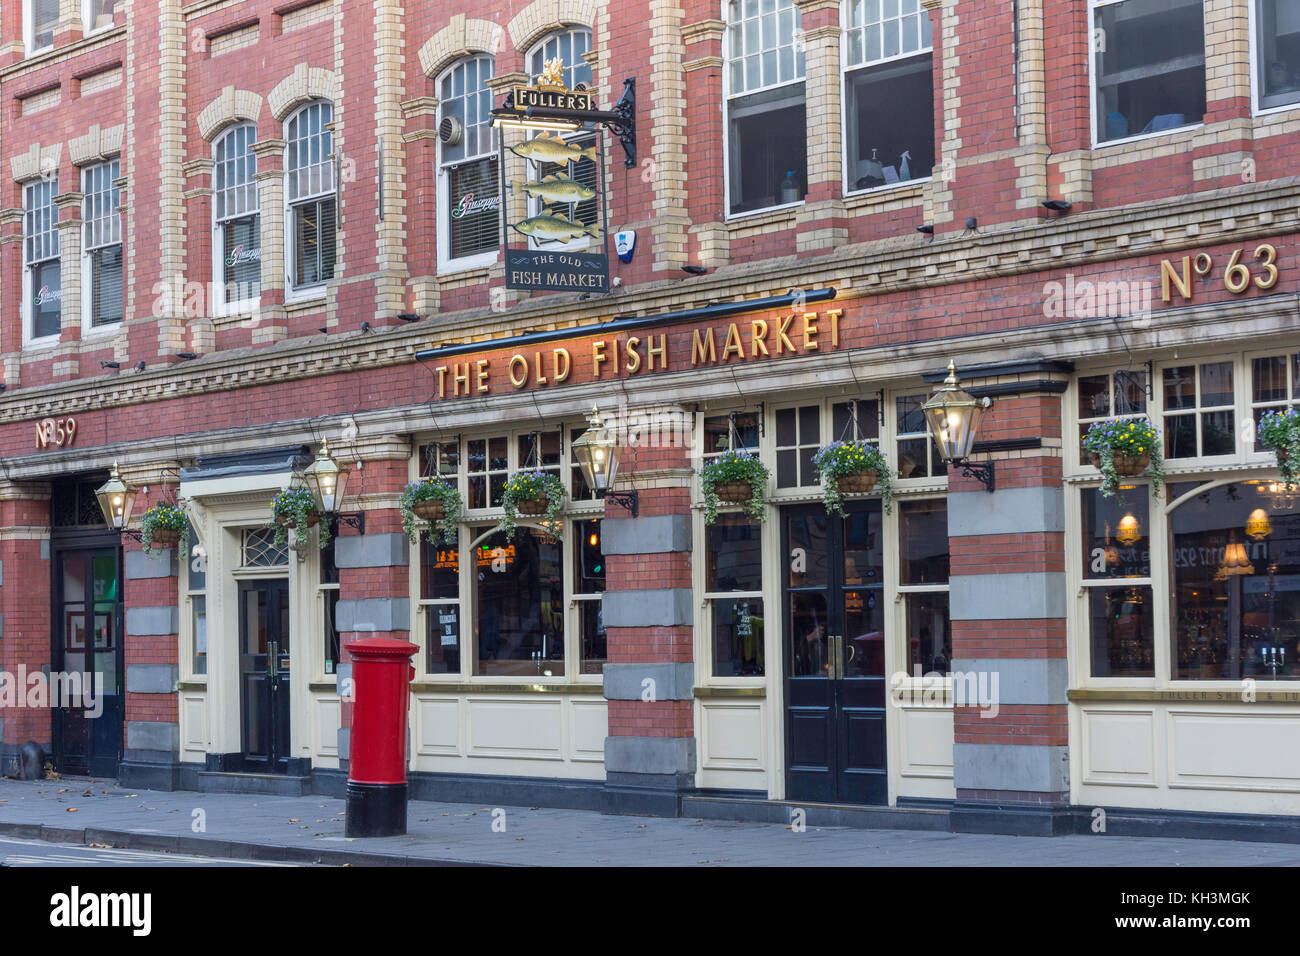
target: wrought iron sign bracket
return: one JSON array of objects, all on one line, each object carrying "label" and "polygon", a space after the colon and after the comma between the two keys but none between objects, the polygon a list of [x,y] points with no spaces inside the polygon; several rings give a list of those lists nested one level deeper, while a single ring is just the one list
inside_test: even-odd
[{"label": "wrought iron sign bracket", "polygon": [[617,136],[625,152],[625,166],[629,168],[634,167],[637,161],[636,130],[635,125],[635,77],[624,78],[624,91],[612,112],[619,118],[603,123],[610,132]]},{"label": "wrought iron sign bracket", "polygon": [[353,512],[339,513],[334,516],[341,527],[345,525],[356,530],[359,535],[365,535],[366,520],[365,522],[366,513],[363,511]]},{"label": "wrought iron sign bracket", "polygon": [[129,538],[138,542],[143,542],[143,534],[142,530],[130,529],[125,529],[120,532],[121,538]]},{"label": "wrought iron sign bracket", "polygon": [[950,464],[961,469],[962,477],[974,478],[983,484],[989,493],[993,493],[995,489],[995,470],[993,461],[983,462],[978,463],[969,461],[969,459],[951,460]]},{"label": "wrought iron sign bracket", "polygon": [[630,513],[632,518],[637,518],[639,514],[639,492],[634,489],[624,492],[605,492],[603,496],[604,500],[613,501],[621,506]]},{"label": "wrought iron sign bracket", "polygon": [[636,165],[637,157],[635,115],[635,78],[630,77],[624,79],[624,92],[612,110],[572,110],[531,106],[521,110],[515,107],[513,93],[508,93],[502,101],[502,106],[491,111],[493,118],[515,119],[565,120],[577,123],[594,123],[603,126],[617,136],[625,152],[625,166],[630,168]]}]

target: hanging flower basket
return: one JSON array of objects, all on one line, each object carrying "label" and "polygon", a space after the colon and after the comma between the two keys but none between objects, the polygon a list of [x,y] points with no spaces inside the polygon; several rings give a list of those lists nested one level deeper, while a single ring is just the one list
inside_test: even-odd
[{"label": "hanging flower basket", "polygon": [[422,500],[414,503],[412,507],[413,513],[418,517],[426,521],[435,522],[442,520],[446,514],[446,506],[441,500]]},{"label": "hanging flower basket", "polygon": [[1134,478],[1148,472],[1155,494],[1160,495],[1164,477],[1161,434],[1147,419],[1112,419],[1093,424],[1083,440],[1083,449],[1091,454],[1092,462],[1102,474],[1101,494],[1106,497],[1113,497],[1118,490],[1120,478]]},{"label": "hanging flower basket", "polygon": [[[298,519],[291,515],[277,515],[276,520],[277,524],[286,529],[295,529],[298,525]],[[313,512],[307,514],[304,520],[304,527],[309,528],[317,525],[319,521],[319,517],[318,513]]]},{"label": "hanging flower basket", "polygon": [[892,511],[893,492],[890,467],[883,452],[874,443],[859,440],[834,442],[818,450],[813,459],[823,490],[823,500],[828,513],[844,515],[842,499],[844,495],[859,495],[869,493],[879,487],[887,514]]},{"label": "hanging flower basket", "polygon": [[439,539],[448,544],[456,542],[462,505],[461,497],[454,484],[434,477],[425,477],[407,485],[399,499],[399,509],[402,516],[403,529],[412,545],[418,545],[423,534],[428,533],[431,540]]},{"label": "hanging flower basket", "polygon": [[176,530],[161,528],[154,531],[151,543],[153,547],[170,548],[178,545],[180,538],[180,532]]},{"label": "hanging flower basket", "polygon": [[1266,412],[1260,419],[1256,433],[1259,444],[1273,450],[1283,480],[1288,491],[1300,483],[1300,411],[1288,408]]},{"label": "hanging flower basket", "polygon": [[328,526],[321,522],[314,497],[306,487],[290,487],[276,496],[272,505],[272,519],[269,525],[275,532],[273,542],[278,547],[288,543],[288,529],[298,529],[298,537],[294,549],[298,552],[305,544],[304,536],[309,529],[319,524],[318,547],[322,550],[327,546],[331,536]]},{"label": "hanging flower basket", "polygon": [[770,476],[767,469],[756,455],[737,450],[729,450],[707,461],[699,470],[706,525],[716,521],[719,503],[742,505],[745,513],[756,520],[763,520],[765,512],[763,498]]},{"label": "hanging flower basket", "polygon": [[178,547],[180,557],[185,558],[188,552],[189,520],[185,512],[175,505],[163,501],[149,509],[141,518],[142,543],[144,552],[153,557],[159,549]]},{"label": "hanging flower basket", "polygon": [[562,538],[563,524],[560,518],[566,499],[566,492],[562,483],[556,475],[541,470],[518,473],[510,477],[503,490],[502,504],[505,514],[497,529],[505,532],[508,540],[513,540],[516,528],[516,520],[519,515],[534,517],[545,516],[543,522],[556,538]]}]

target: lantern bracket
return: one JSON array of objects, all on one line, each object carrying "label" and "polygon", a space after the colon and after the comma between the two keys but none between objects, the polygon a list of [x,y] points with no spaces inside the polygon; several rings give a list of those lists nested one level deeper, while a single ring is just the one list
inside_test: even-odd
[{"label": "lantern bracket", "polygon": [[639,514],[639,495],[637,490],[633,489],[625,492],[606,492],[602,495],[604,500],[613,501],[621,506],[630,513],[632,518],[637,518]]},{"label": "lantern bracket", "polygon": [[989,493],[993,493],[995,489],[995,470],[993,461],[983,462],[972,462],[968,459],[953,459],[948,464],[961,469],[962,477],[974,478],[983,484]]},{"label": "lantern bracket", "polygon": [[363,511],[355,512],[342,512],[335,515],[340,526],[347,526],[356,530],[359,535],[364,535],[366,526],[366,513]]}]

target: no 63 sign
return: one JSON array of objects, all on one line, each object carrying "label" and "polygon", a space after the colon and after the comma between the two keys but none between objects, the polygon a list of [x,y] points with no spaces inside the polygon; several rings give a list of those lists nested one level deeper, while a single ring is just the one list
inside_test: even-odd
[{"label": "no 63 sign", "polygon": [[72,446],[77,430],[76,418],[68,417],[61,419],[48,418],[36,423],[36,448],[45,449],[51,446],[59,447]]}]

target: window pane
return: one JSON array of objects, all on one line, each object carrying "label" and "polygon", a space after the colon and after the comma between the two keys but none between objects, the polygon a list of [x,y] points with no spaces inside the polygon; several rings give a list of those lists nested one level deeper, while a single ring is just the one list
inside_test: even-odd
[{"label": "window pane", "polygon": [[257,214],[225,222],[222,227],[223,239],[223,274],[225,302],[234,302],[260,298],[261,257],[260,238],[260,218]]},{"label": "window pane", "polygon": [[892,63],[850,74],[847,82],[846,133],[849,165],[846,176],[850,189],[867,189],[930,176],[935,159],[932,56],[928,53],[900,63]]},{"label": "window pane", "polygon": [[459,550],[455,544],[447,545],[440,542],[435,545],[426,538],[422,538],[421,547],[422,576],[421,597],[426,600],[437,599],[457,599],[459,595]]},{"label": "window pane", "polygon": [[426,673],[457,673],[461,672],[460,647],[460,619],[459,606],[455,604],[426,605],[425,616],[427,620],[426,633]]},{"label": "window pane", "polygon": [[500,230],[500,201],[497,176],[497,161],[494,156],[449,169],[448,175],[448,191],[450,231],[450,254],[453,259],[495,250],[498,246]]},{"label": "window pane", "polygon": [[1079,377],[1078,381],[1079,399],[1079,418],[1098,418],[1108,416],[1110,411],[1109,392],[1109,376],[1105,375]]},{"label": "window pane", "polygon": [[97,326],[120,322],[123,316],[122,299],[123,272],[122,245],[116,245],[94,250],[90,255],[91,265],[92,325]]},{"label": "window pane", "polygon": [[30,0],[31,4],[32,31],[34,40],[32,49],[37,50],[51,46],[53,42],[53,33],[57,23],[59,12],[59,0]]},{"label": "window pane", "polygon": [[1117,371],[1114,375],[1114,416],[1143,414],[1146,410],[1147,396],[1147,377],[1145,371]]},{"label": "window pane", "polygon": [[580,654],[580,674],[603,674],[603,667],[607,657],[607,639],[602,616],[602,602],[598,601],[578,601],[581,643]]},{"label": "window pane", "polygon": [[883,587],[875,587],[844,592],[845,607],[844,662],[845,675],[851,677],[883,676],[885,672]]},{"label": "window pane", "polygon": [[824,587],[828,584],[829,560],[828,534],[831,516],[822,511],[809,514],[791,514],[786,518],[787,542],[788,585],[792,588],[813,587]]},{"label": "window pane", "polygon": [[905,594],[906,632],[908,653],[907,668],[909,675],[916,675],[918,668],[922,674],[931,673],[948,674],[951,670],[952,653],[951,640],[951,626],[949,618],[949,597],[947,592],[924,592]]},{"label": "window pane", "polygon": [[1207,456],[1235,454],[1234,412],[1224,411],[1206,413],[1201,415],[1202,446],[1202,455]]},{"label": "window pane", "polygon": [[1094,677],[1151,677],[1154,673],[1152,604],[1150,586],[1133,587],[1101,587],[1088,589],[1090,632],[1091,672]]},{"label": "window pane", "polygon": [[900,508],[900,584],[906,585],[947,583],[949,574],[949,546],[946,502],[941,499],[903,503]]},{"label": "window pane", "polygon": [[338,663],[340,659],[340,636],[337,625],[337,605],[340,598],[340,589],[333,588],[322,591],[324,617],[323,626],[324,654],[324,674],[331,674],[336,673]]},{"label": "window pane", "polygon": [[600,536],[601,524],[599,520],[593,520],[574,522],[573,528],[578,537],[575,546],[576,570],[573,592],[583,594],[595,594],[604,592],[606,588],[606,571]]},{"label": "window pane", "polygon": [[1196,395],[1195,365],[1163,369],[1164,395],[1165,410],[1188,409],[1196,407]]},{"label": "window pane", "polygon": [[762,598],[724,598],[711,600],[714,654],[713,671],[715,676],[725,677],[742,676],[762,676],[764,671],[763,606]]},{"label": "window pane", "polygon": [[1233,405],[1233,364],[1229,362],[1204,364],[1200,368],[1200,405],[1204,408],[1229,405]]},{"label": "window pane", "polygon": [[564,606],[562,549],[558,539],[531,528],[519,527],[513,542],[507,541],[503,532],[494,534],[479,545],[475,557],[479,575],[476,585],[477,673],[541,677],[564,675]]},{"label": "window pane", "polygon": [[1252,401],[1257,403],[1268,402],[1282,402],[1288,399],[1286,358],[1281,356],[1252,359]]},{"label": "window pane", "polygon": [[754,592],[762,590],[761,541],[761,524],[740,514],[721,514],[715,523],[709,526],[706,532],[707,552],[706,589],[711,592],[728,591],[747,591]]},{"label": "window pane", "polygon": [[807,166],[803,89],[801,85],[787,86],[729,101],[729,209],[734,214],[801,201],[806,188]]},{"label": "window pane", "polygon": [[1197,457],[1196,427],[1196,416],[1192,414],[1165,417],[1165,449],[1164,456],[1168,459]]},{"label": "window pane", "polygon": [[844,583],[848,587],[880,585],[883,581],[883,550],[882,509],[880,501],[868,501],[864,510],[856,509],[843,519],[844,551]]},{"label": "window pane", "polygon": [[1300,101],[1300,8],[1294,0],[1260,0],[1256,9],[1256,47],[1259,102],[1261,107],[1270,108],[1287,105]]},{"label": "window pane", "polygon": [[191,631],[193,643],[193,651],[192,670],[195,675],[206,675],[207,636],[206,631],[206,596],[195,596],[191,599],[192,622]]},{"label": "window pane", "polygon": [[1096,9],[1094,27],[1106,41],[1095,45],[1095,71],[1098,142],[1202,122],[1205,109],[1205,58],[1203,5],[1201,0],[1126,0]]},{"label": "window pane", "polygon": [[32,304],[33,326],[32,335],[36,337],[59,334],[61,325],[61,278],[60,263],[58,259],[53,259],[32,268]]},{"label": "window pane", "polygon": [[788,596],[790,608],[790,644],[791,660],[790,673],[792,677],[824,677],[829,675],[830,651],[828,644],[829,625],[827,606],[827,594],[823,591],[791,592]]},{"label": "window pane", "polygon": [[1107,498],[1094,488],[1081,490],[1081,519],[1083,535],[1083,565],[1085,578],[1148,577],[1150,573],[1150,539],[1149,500],[1146,488],[1142,487],[1127,493]]}]

